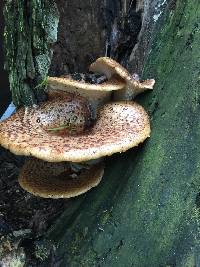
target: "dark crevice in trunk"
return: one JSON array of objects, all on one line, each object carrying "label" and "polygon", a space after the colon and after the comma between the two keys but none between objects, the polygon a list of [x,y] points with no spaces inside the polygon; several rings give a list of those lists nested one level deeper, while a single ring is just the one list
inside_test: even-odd
[{"label": "dark crevice in trunk", "polygon": [[94,0],[91,7],[89,0],[82,2],[78,0],[71,2],[61,1],[57,1],[57,3],[60,15],[58,31],[58,37],[57,41],[54,45],[54,53],[50,70],[48,75],[59,76],[67,73],[80,72],[87,72],[89,65],[100,56],[109,56],[125,64],[127,61],[138,39],[137,38],[141,29],[142,21],[143,7],[138,7],[135,0],[125,2],[111,0],[103,1]]},{"label": "dark crevice in trunk", "polygon": [[87,0],[83,2],[79,0],[69,1],[59,0],[57,3],[58,9],[60,14],[58,32],[58,36],[57,41],[54,45],[54,53],[50,70],[50,75],[59,76],[63,74],[77,72],[85,72],[87,69],[89,64],[94,61],[97,57],[105,55],[105,36],[106,38],[105,28],[106,26],[104,16],[105,12],[104,1],[102,0],[94,0],[91,6],[91,1]]},{"label": "dark crevice in trunk", "polygon": [[141,29],[142,23],[142,11],[140,8],[137,12],[136,9],[136,1],[131,1],[128,7],[124,8],[125,10],[121,9],[123,10],[118,14],[114,14],[116,15],[112,17],[112,22],[108,40],[108,51],[107,56],[109,56],[115,59],[120,62],[127,62],[132,51],[137,42],[138,35]]}]

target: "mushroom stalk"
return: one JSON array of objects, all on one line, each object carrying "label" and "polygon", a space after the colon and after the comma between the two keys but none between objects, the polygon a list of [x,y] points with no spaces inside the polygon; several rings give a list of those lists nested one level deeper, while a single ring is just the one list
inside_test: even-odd
[{"label": "mushroom stalk", "polygon": [[133,100],[137,95],[142,93],[146,91],[147,90],[152,90],[155,83],[155,80],[153,79],[146,80],[142,82],[140,82],[132,79],[126,81],[126,85],[125,89],[119,90],[115,92],[114,93],[114,100]]}]

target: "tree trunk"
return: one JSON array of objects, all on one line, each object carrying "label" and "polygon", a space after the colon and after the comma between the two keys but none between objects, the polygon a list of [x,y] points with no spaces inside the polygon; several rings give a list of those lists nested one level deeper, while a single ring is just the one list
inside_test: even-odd
[{"label": "tree trunk", "polygon": [[25,105],[31,105],[36,103],[39,101],[44,99],[44,91],[43,93],[45,79],[48,73],[52,52],[51,45],[56,41],[57,33],[58,15],[57,8],[53,0],[26,0],[28,1],[20,0],[15,0],[11,1],[6,1],[4,10],[5,22],[5,30],[4,34],[5,38],[6,62],[6,68],[9,72],[9,78],[13,101],[16,106]]},{"label": "tree trunk", "polygon": [[[91,34],[97,36],[93,44],[86,42],[85,35],[81,36],[79,42],[75,45],[73,32],[68,35],[64,29],[71,29],[67,22],[68,17],[73,21],[73,14],[70,15],[71,5],[61,1],[57,2],[60,13],[60,24],[58,28],[58,41],[54,47],[54,54],[50,72],[58,75],[70,71],[82,71],[97,57],[107,53],[122,62],[132,70],[141,72],[144,64],[145,66],[143,77],[151,77],[156,79],[156,85],[153,92],[140,96],[135,100],[143,105],[150,114],[152,131],[151,136],[143,145],[126,153],[111,157],[107,161],[107,166],[103,180],[98,187],[84,195],[74,199],[69,207],[49,230],[43,239],[36,243],[36,255],[44,259],[39,266],[113,266],[117,267],[174,266],[199,266],[200,262],[199,250],[200,224],[199,206],[200,202],[199,188],[200,162],[200,131],[199,127],[200,107],[199,73],[200,13],[200,4],[198,0],[176,1],[149,1],[145,1],[140,14],[138,10],[140,1],[132,6],[140,31],[134,29],[135,36],[130,43],[125,42],[127,36],[124,32],[127,27],[123,28],[118,22],[120,11],[128,8],[124,5],[119,6],[110,21],[108,28],[104,32],[105,23],[99,24],[99,32],[96,27],[99,18],[95,17],[96,12],[102,11],[103,1],[94,1],[94,9],[88,11],[93,26]],[[7,54],[12,88],[16,91],[15,82],[17,78],[17,86],[26,92],[26,86],[19,87],[19,78],[22,83],[28,72],[24,73],[24,65],[16,67],[17,59],[16,54],[10,54],[15,47],[10,44]],[[118,39],[113,39],[112,34],[118,26]],[[6,31],[13,29],[14,25],[7,20],[7,26]],[[76,21],[79,31],[84,20]],[[152,44],[148,42],[150,35],[155,37]],[[166,6],[164,13],[160,16],[160,8]],[[65,41],[69,36],[73,40],[72,44]],[[13,93],[14,102],[18,103],[17,96]],[[64,20],[67,10],[70,14]],[[151,54],[144,53],[151,48]],[[31,53],[34,62],[36,55]],[[107,1],[114,5],[115,1]],[[9,1],[6,7],[11,7]],[[126,15],[123,19],[125,25]],[[48,43],[46,38],[43,43]],[[27,103],[26,98],[22,103]],[[86,23],[89,19],[85,17]]]}]

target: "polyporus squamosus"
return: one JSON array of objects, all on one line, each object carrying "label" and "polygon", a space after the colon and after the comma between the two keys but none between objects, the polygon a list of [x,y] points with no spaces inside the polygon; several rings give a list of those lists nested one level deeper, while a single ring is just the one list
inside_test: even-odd
[{"label": "polyporus squamosus", "polygon": [[103,163],[96,164],[90,167],[85,167],[78,171],[73,171],[71,167],[65,162],[60,162],[58,163],[46,162],[35,158],[27,160],[22,169],[19,176],[18,181],[22,188],[31,193],[37,196],[48,198],[68,198],[77,196],[86,192],[92,188],[98,185],[102,178],[104,171],[104,167]]},{"label": "polyporus squamosus", "polygon": [[[103,163],[85,164],[79,169],[74,169],[70,163],[83,163],[111,155],[117,152],[123,152],[137,145],[150,136],[150,127],[148,115],[140,105],[131,101],[122,101],[107,103],[101,106],[99,103],[106,102],[98,96],[98,100],[93,107],[93,111],[98,106],[96,121],[92,120],[92,115],[90,103],[91,98],[90,91],[94,97],[96,92],[104,90],[96,85],[92,85],[89,89],[80,87],[80,82],[73,81],[70,90],[67,86],[63,86],[67,92],[63,92],[62,81],[58,80],[56,90],[52,89],[48,91],[48,101],[35,108],[26,109],[22,108],[6,120],[0,123],[0,144],[15,154],[35,157],[26,162],[19,176],[19,182],[22,187],[33,194],[43,197],[59,198],[63,197],[67,198],[76,196],[85,192],[99,183],[103,175]],[[126,81],[120,81],[118,77],[120,90],[125,90]],[[107,84],[111,84],[109,79]],[[105,85],[106,90],[109,88]]]},{"label": "polyporus squamosus", "polygon": [[114,92],[114,99],[117,100],[131,100],[137,95],[147,90],[152,89],[155,83],[155,79],[150,79],[142,81],[140,81],[138,76],[137,75],[133,76],[123,67],[117,62],[114,60],[108,57],[99,57],[95,62],[90,65],[89,70],[93,72],[95,72],[106,75],[107,78],[110,79],[116,78],[117,79],[122,79],[120,80],[126,84],[122,90],[118,90]]}]

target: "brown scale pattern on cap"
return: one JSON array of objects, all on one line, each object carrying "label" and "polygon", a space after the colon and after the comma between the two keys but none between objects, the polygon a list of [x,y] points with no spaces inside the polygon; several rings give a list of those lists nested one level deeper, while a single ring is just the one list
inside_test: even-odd
[{"label": "brown scale pattern on cap", "polygon": [[12,116],[6,120],[0,123],[0,144],[15,154],[24,155],[30,155],[51,162],[69,161],[74,162],[80,162],[99,158],[104,156],[111,155],[117,152],[123,152],[137,145],[145,140],[150,134],[150,128],[148,115],[140,105],[131,101],[120,101],[122,102],[109,103],[102,107],[99,111],[97,120],[94,126],[90,128],[81,135],[73,136],[64,136],[54,135],[44,130],[38,130],[37,124],[23,123],[24,109],[20,109]]},{"label": "brown scale pattern on cap", "polygon": [[74,94],[61,92],[55,92],[49,95],[49,100],[43,103],[39,106],[33,109],[29,110],[25,116],[24,121],[28,122],[31,125],[35,125],[39,132],[41,130],[51,131],[55,134],[75,134],[83,132],[86,127],[90,125],[91,117],[91,113],[88,102],[82,97]]},{"label": "brown scale pattern on cap", "polygon": [[22,188],[30,193],[34,194],[34,195],[46,198],[68,198],[77,196],[86,192],[92,188],[98,185],[101,180],[103,176],[104,171],[104,167],[103,163],[98,164],[94,165],[87,169],[82,169],[79,173],[72,172],[70,167],[68,163],[64,162],[57,163],[53,163],[47,162],[33,158],[28,160],[24,165],[20,173],[18,180]]}]

